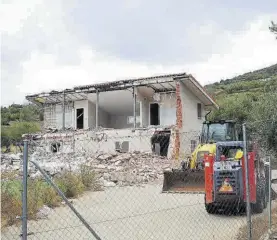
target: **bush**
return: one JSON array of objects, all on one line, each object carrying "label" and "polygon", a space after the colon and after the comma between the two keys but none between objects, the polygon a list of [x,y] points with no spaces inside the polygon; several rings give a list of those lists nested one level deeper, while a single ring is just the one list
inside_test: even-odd
[{"label": "bush", "polygon": [[[13,180],[9,179],[1,182],[1,216],[2,226],[8,225],[12,225],[18,221],[17,217],[22,215],[22,199],[21,195],[22,189],[22,185],[21,181],[17,180]],[[53,188],[46,183],[40,180],[32,180],[28,182],[28,189],[27,208],[28,219],[36,219],[36,215],[40,208],[44,205],[51,207],[57,207],[61,201],[60,197],[58,195]]]},{"label": "bush", "polygon": [[17,220],[16,218],[17,216],[21,216],[22,210],[21,200],[20,198],[12,197],[8,191],[6,190],[2,190],[1,193],[1,227],[14,224]]},{"label": "bush", "polygon": [[71,198],[76,197],[83,193],[85,189],[85,186],[82,181],[80,176],[74,173],[70,172],[66,172],[60,177],[56,179],[56,182],[61,191],[64,193],[67,198]]},{"label": "bush", "polygon": [[96,174],[93,170],[92,167],[85,165],[81,165],[80,168],[80,175],[82,182],[86,188],[88,190],[92,190],[97,191],[101,190],[101,187],[98,181],[97,182]]},{"label": "bush", "polygon": [[62,199],[58,194],[54,188],[50,186],[46,186],[43,192],[42,197],[42,201],[43,201],[45,205],[52,208],[60,206]]},{"label": "bush", "polygon": [[[16,217],[22,215],[22,184],[21,180],[16,180],[14,174],[15,173],[2,173],[1,178],[1,227],[12,225],[21,220]],[[95,191],[100,190],[100,185],[97,181],[95,172],[88,166],[82,165],[79,173],[65,172],[61,176],[54,179],[54,181],[67,198],[72,198],[77,197],[83,193],[84,191],[89,189]],[[36,219],[37,213],[42,206],[45,205],[52,208],[59,206],[62,200],[54,188],[44,181],[36,179],[37,180],[28,180],[28,196],[27,200],[28,214],[28,219]]]}]

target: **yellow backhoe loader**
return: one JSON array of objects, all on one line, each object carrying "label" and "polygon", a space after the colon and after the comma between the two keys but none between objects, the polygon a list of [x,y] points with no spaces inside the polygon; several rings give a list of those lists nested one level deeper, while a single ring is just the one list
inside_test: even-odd
[{"label": "yellow backhoe loader", "polygon": [[209,121],[206,120],[203,122],[201,134],[199,138],[199,143],[187,161],[183,160],[179,169],[172,169],[169,171],[164,171],[164,176],[163,187],[162,192],[179,193],[203,193],[205,189],[204,188],[204,155],[209,153],[216,154],[216,142],[237,141],[242,138],[240,138],[237,130],[237,126],[235,121],[231,120]]}]

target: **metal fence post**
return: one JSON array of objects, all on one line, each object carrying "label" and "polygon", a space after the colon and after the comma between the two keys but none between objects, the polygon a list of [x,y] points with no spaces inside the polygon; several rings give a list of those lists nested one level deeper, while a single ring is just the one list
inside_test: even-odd
[{"label": "metal fence post", "polygon": [[27,240],[27,185],[28,167],[28,140],[24,140],[24,144],[23,161],[23,178],[22,182],[23,186],[22,203],[22,238],[23,240]]},{"label": "metal fence post", "polygon": [[269,192],[268,194],[269,198],[269,216],[268,214],[269,220],[268,218],[269,223],[268,230],[269,234],[271,234],[272,222],[272,212],[271,197],[271,188],[272,180],[271,165],[271,158],[269,155],[268,161],[269,159],[268,165],[269,173],[268,171],[268,175]]},{"label": "metal fence post", "polygon": [[249,182],[248,164],[248,157],[247,146],[246,129],[245,122],[242,127],[243,127],[243,138],[244,152],[245,170],[245,175],[246,195],[247,207],[246,205],[247,215],[247,230],[248,240],[251,240],[252,238],[251,213],[250,199]]},{"label": "metal fence post", "polygon": [[95,239],[100,240],[102,239],[98,236],[98,235],[92,228],[88,223],[79,213],[68,200],[63,193],[58,187],[45,172],[36,162],[32,161],[29,161],[35,165],[35,166],[41,173],[44,177],[47,182],[53,187],[62,198],[69,207],[75,214],[79,219],[85,226],[95,238]]}]

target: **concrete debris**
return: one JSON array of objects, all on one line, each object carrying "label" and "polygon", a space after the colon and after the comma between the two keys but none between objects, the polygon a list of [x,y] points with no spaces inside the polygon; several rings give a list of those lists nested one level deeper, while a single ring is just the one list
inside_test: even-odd
[{"label": "concrete debris", "polygon": [[[37,148],[36,150],[29,158],[38,162],[41,167],[52,177],[62,173],[64,171],[79,171],[81,165],[88,165],[96,172],[102,185],[106,187],[123,186],[142,184],[156,181],[157,180],[161,180],[163,176],[163,171],[170,168],[170,160],[164,157],[158,156],[151,153],[139,152],[138,151],[130,153],[113,153],[109,154],[105,153],[101,154],[81,153],[47,153],[42,147],[41,149]],[[15,170],[19,172],[22,171],[22,161],[18,161],[16,165],[11,163],[11,159],[18,159],[18,155],[15,156],[6,154],[2,154],[1,165],[1,170],[10,171]],[[29,167],[29,174],[30,178],[37,178],[41,177],[40,172],[30,162]]]},{"label": "concrete debris", "polygon": [[104,186],[107,187],[114,187],[117,185],[113,182],[111,182],[104,180],[103,183]]},{"label": "concrete debris", "polygon": [[49,214],[51,213],[52,209],[45,205],[42,205],[44,206],[40,209],[39,210],[36,215],[38,219],[44,219],[48,218]]}]

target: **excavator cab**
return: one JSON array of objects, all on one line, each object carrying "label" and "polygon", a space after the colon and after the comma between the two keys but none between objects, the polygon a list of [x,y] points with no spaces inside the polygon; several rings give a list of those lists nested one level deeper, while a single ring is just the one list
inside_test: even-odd
[{"label": "excavator cab", "polygon": [[239,134],[241,130],[238,127],[235,121],[229,120],[209,121],[205,120],[202,126],[202,130],[199,139],[199,143],[188,159],[181,159],[182,163],[181,164],[180,169],[173,169],[170,171],[165,171],[164,173],[163,192],[176,192],[180,193],[191,192],[204,192],[205,179],[204,176],[204,154],[211,154],[216,155],[216,142],[228,142],[237,141],[240,139]]},{"label": "excavator cab", "polygon": [[203,122],[201,135],[200,136],[200,144],[212,144],[217,142],[234,141],[238,141],[239,139],[238,131],[237,126],[235,121],[231,120],[221,120],[219,121],[207,121]]}]

